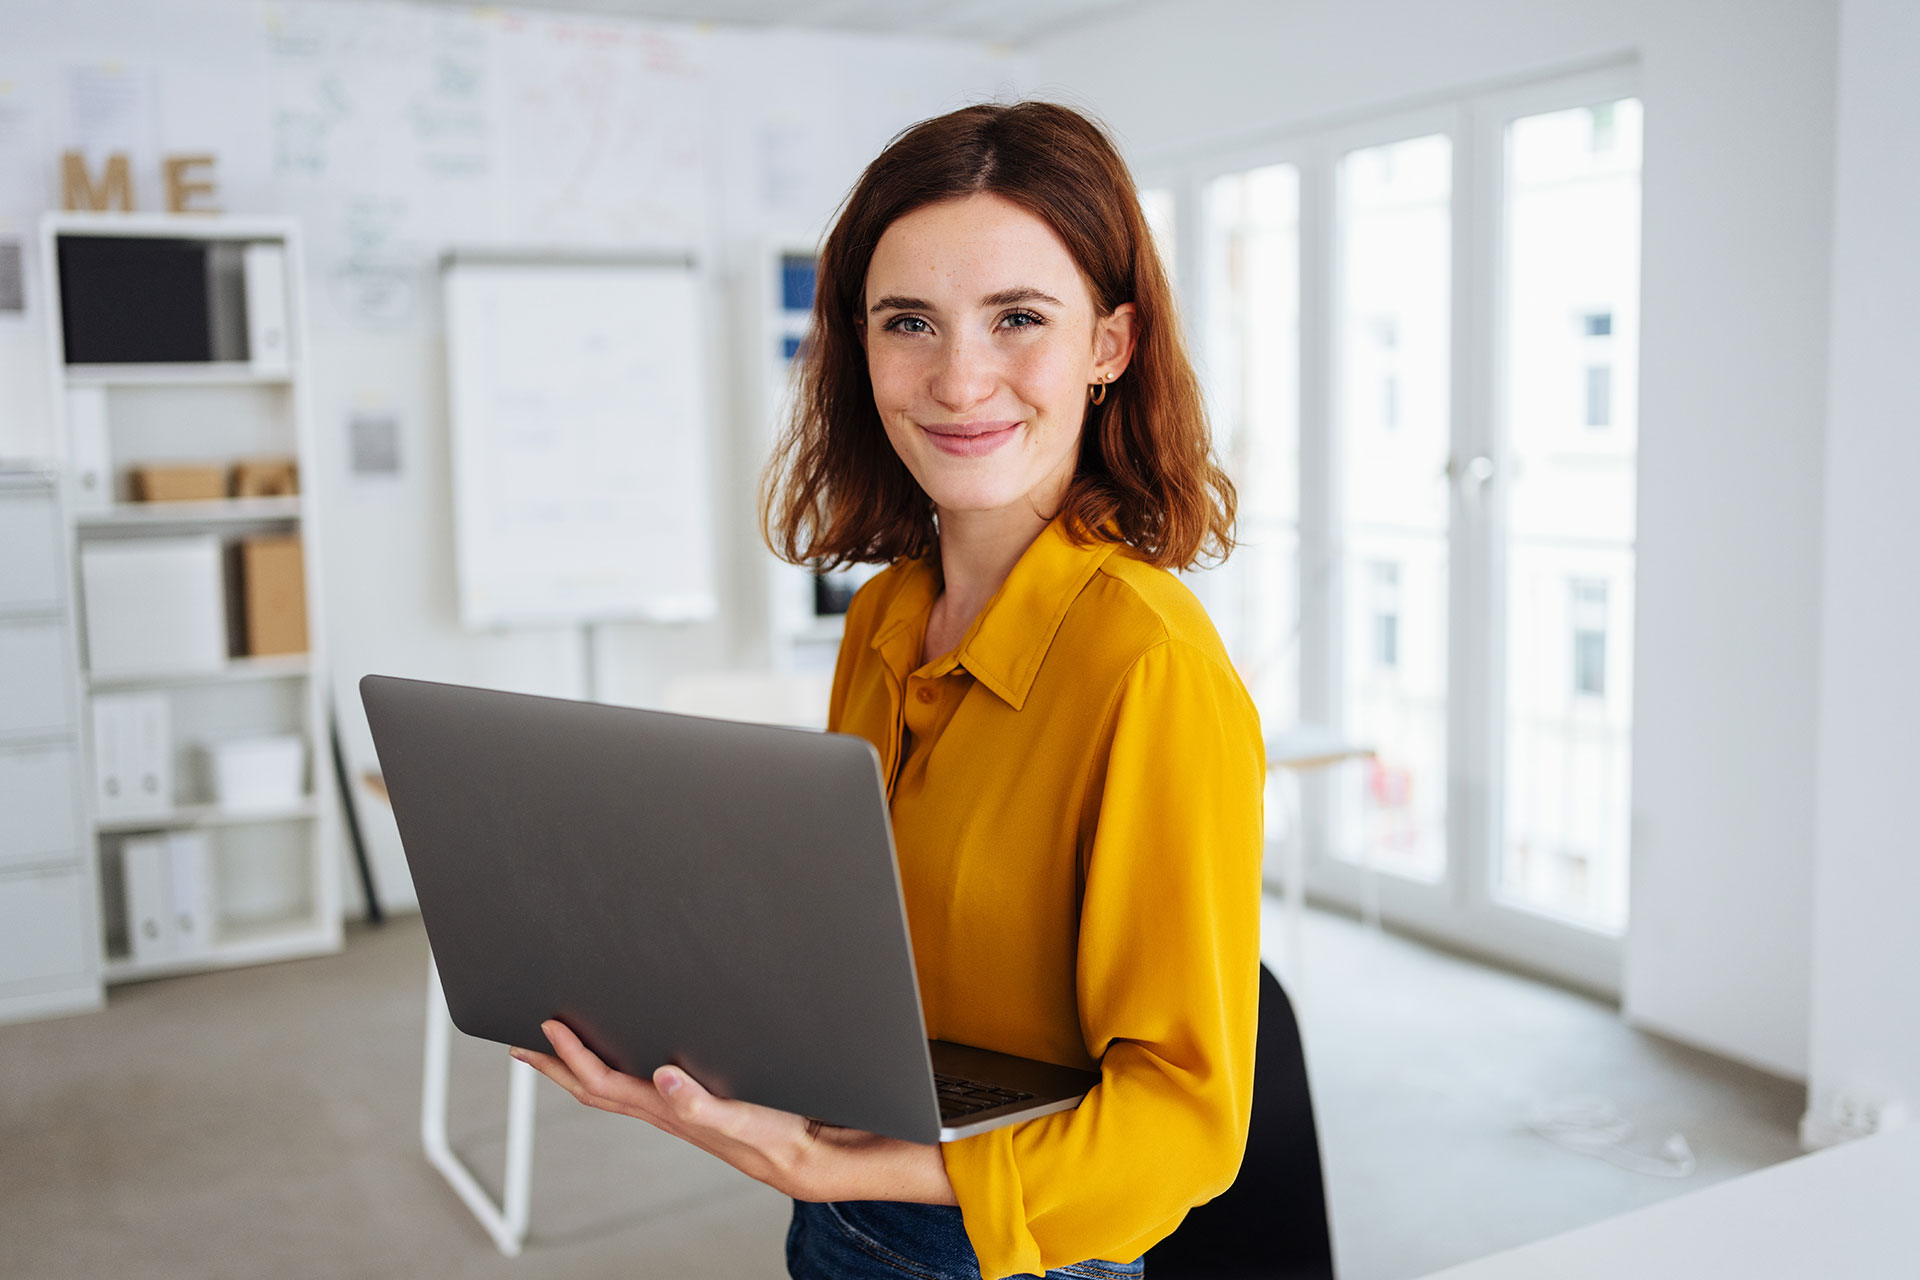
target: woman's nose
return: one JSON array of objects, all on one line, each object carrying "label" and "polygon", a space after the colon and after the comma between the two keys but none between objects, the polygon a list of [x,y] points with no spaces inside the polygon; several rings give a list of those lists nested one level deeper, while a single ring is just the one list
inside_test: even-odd
[{"label": "woman's nose", "polygon": [[930,393],[937,402],[948,409],[958,411],[980,404],[991,397],[998,383],[990,352],[979,342],[960,339],[946,343],[939,363],[933,372]]}]

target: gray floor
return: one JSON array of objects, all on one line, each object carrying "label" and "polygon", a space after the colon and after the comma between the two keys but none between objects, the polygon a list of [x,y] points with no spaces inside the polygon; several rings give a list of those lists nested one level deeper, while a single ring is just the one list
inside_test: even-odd
[{"label": "gray floor", "polygon": [[[116,988],[107,1012],[0,1030],[0,1275],[276,1278],[344,1276],[779,1277],[787,1206],[779,1196],[639,1124],[584,1110],[543,1085],[535,1150],[533,1240],[520,1262],[503,1260],[419,1154],[417,1134],[424,935],[411,917],[377,930],[355,930],[340,957]],[[1319,1112],[1342,1280],[1398,1280],[1599,1218],[1793,1155],[1801,1088],[1625,1029],[1607,1007],[1314,912],[1308,934],[1308,973],[1298,993]],[[1685,1182],[1650,1178],[1552,1147],[1523,1128],[1526,1106],[1588,1091],[1609,1095],[1656,1141],[1677,1127],[1699,1155],[1699,1171]],[[455,1045],[454,1142],[488,1178],[498,1177],[507,1062],[495,1045]]]},{"label": "gray floor", "polygon": [[[1304,979],[1295,993],[1315,1099],[1341,1280],[1404,1280],[1636,1208],[1801,1154],[1796,1135],[1805,1087],[1627,1028],[1612,1006],[1463,960],[1337,916],[1309,912]],[[1657,1178],[1554,1147],[1525,1127],[1528,1110],[1583,1096],[1606,1097],[1635,1128],[1627,1149],[1654,1154],[1670,1133],[1681,1132],[1698,1160],[1688,1179]],[[1267,938],[1278,938],[1279,911],[1269,906]]]}]

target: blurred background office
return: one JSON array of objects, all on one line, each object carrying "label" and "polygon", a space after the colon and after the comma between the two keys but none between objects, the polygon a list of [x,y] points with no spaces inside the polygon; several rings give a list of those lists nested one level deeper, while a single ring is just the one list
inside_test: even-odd
[{"label": "blurred background office", "polygon": [[[755,490],[811,301],[813,250],[859,170],[906,124],[972,101],[1055,98],[1102,118],[1133,166],[1241,497],[1241,550],[1191,576],[1261,708],[1273,765],[1268,951],[1301,1008],[1340,1275],[1408,1278],[1895,1125],[1920,1101],[1920,871],[1907,785],[1920,719],[1920,390],[1920,9],[1906,0],[949,0],[581,0],[522,7],[351,0],[0,0],[0,1020],[0,1237],[23,1274],[211,1275],[271,1263],[289,1274],[780,1275],[784,1202],[694,1153],[542,1095],[527,1252],[503,1259],[417,1148],[426,944],[354,682],[370,671],[796,724],[819,724],[852,572],[822,577],[776,562],[757,537]],[[504,1054],[455,1043],[452,1138],[497,1193]],[[193,350],[101,345],[118,289],[164,295],[152,250],[190,251],[200,292],[155,315],[153,335],[197,326]]]}]

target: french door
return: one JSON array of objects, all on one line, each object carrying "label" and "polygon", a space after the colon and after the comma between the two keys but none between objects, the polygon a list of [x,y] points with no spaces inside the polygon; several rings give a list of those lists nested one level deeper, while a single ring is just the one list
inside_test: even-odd
[{"label": "french door", "polygon": [[1628,875],[1638,311],[1640,111],[1631,68],[1617,67],[1164,166],[1147,192],[1157,234],[1171,247],[1222,450],[1241,490],[1241,547],[1228,565],[1195,578],[1271,730],[1304,721],[1375,749],[1375,759],[1304,776],[1302,815],[1310,891],[1453,943],[1604,992],[1617,994]]}]

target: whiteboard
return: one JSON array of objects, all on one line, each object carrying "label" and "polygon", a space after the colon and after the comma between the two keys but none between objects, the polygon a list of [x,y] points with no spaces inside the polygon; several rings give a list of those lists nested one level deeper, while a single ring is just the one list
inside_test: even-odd
[{"label": "whiteboard", "polygon": [[680,621],[708,618],[717,612],[700,278],[689,260],[493,260],[452,255],[443,268],[459,607],[463,625],[482,627],[625,620]]}]

